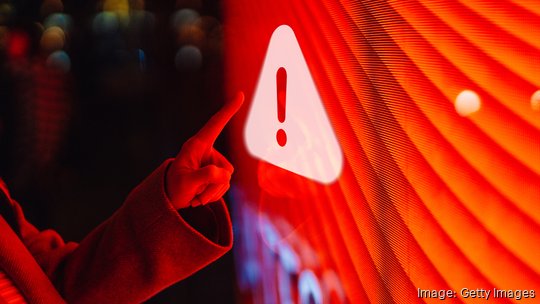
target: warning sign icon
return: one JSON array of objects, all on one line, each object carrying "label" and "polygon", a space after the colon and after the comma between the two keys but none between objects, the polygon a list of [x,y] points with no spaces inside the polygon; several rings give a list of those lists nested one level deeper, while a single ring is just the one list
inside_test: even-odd
[{"label": "warning sign icon", "polygon": [[340,176],[343,165],[343,157],[342,152],[315,85],[293,30],[287,25],[282,25],[275,29],[271,37],[262,69],[248,116],[245,128],[245,139],[249,152],[254,156],[274,165],[316,181],[326,184],[332,183]]}]

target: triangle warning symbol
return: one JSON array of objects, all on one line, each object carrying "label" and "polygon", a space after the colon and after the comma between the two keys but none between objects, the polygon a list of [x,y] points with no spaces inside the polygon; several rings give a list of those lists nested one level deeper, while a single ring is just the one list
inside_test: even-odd
[{"label": "triangle warning symbol", "polygon": [[282,25],[275,29],[271,37],[244,131],[244,137],[248,150],[252,155],[269,163],[313,180],[326,184],[332,183],[340,176],[343,165],[343,157],[341,149],[332,127],[293,30],[287,25]]}]

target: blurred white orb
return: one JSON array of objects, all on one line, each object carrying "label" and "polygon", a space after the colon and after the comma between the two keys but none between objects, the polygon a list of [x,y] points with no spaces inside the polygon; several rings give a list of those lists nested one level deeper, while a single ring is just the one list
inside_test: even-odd
[{"label": "blurred white orb", "polygon": [[540,111],[540,90],[535,91],[531,97],[530,104],[531,102],[531,108],[535,111]]},{"label": "blurred white orb", "polygon": [[460,93],[457,96],[454,104],[456,112],[461,116],[464,117],[468,116],[480,110],[481,106],[481,102],[480,98],[477,93],[471,90],[465,90]]}]

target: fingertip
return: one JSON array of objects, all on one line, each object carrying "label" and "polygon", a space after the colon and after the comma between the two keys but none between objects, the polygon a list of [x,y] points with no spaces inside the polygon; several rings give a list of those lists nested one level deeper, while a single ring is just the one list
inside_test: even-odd
[{"label": "fingertip", "polygon": [[244,102],[245,96],[243,92],[244,91],[239,90],[236,94],[235,100],[236,98],[241,105]]},{"label": "fingertip", "polygon": [[237,112],[243,104],[244,100],[245,100],[245,96],[243,92],[244,91],[238,91],[235,96],[231,103],[231,104],[235,110],[234,112]]}]

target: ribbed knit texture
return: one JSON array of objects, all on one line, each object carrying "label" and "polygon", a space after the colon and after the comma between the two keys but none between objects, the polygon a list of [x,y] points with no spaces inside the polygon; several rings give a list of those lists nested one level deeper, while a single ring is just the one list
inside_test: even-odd
[{"label": "ribbed knit texture", "polygon": [[[169,201],[164,186],[166,170],[172,159],[165,162],[131,192],[122,206],[108,219],[95,229],[78,244],[70,242],[66,243],[54,230],[39,230],[27,221],[19,204],[10,197],[6,187],[0,180],[0,192],[3,192],[4,201],[0,203],[0,267],[23,295],[27,303],[35,304],[63,304],[67,303],[88,304],[104,303],[109,304],[121,304],[142,303],[163,289],[189,276],[220,257],[232,247],[232,227],[226,205],[223,200],[203,206],[182,209],[180,214]],[[0,296],[0,304],[5,304],[5,300]]]},{"label": "ribbed knit texture", "polygon": [[12,280],[0,269],[0,299],[9,304],[23,304],[27,303],[17,287],[14,285]]}]

